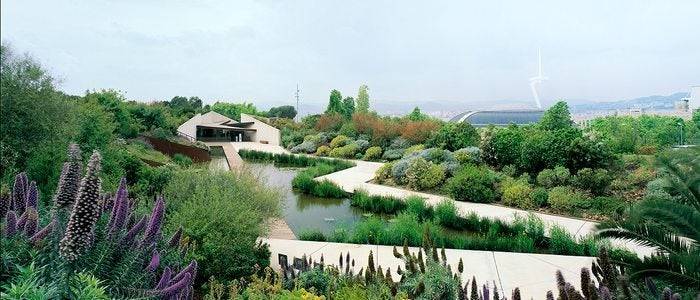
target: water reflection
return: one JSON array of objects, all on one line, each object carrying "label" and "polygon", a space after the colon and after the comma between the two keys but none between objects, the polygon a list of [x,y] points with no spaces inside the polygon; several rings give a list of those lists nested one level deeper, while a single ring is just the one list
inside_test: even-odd
[{"label": "water reflection", "polygon": [[296,169],[282,168],[275,167],[271,164],[263,164],[247,163],[253,172],[260,175],[267,184],[280,190],[283,195],[284,206],[283,210],[284,218],[292,230],[297,235],[307,229],[318,229],[327,234],[333,232],[333,229],[339,226],[349,228],[356,222],[363,218],[361,210],[351,206],[349,199],[332,199],[320,198],[297,193],[292,190],[291,182],[297,171]]},{"label": "water reflection", "polygon": [[223,147],[219,146],[210,146],[210,156],[211,160],[209,164],[209,169],[215,171],[229,171],[229,167],[227,159],[224,153]]}]

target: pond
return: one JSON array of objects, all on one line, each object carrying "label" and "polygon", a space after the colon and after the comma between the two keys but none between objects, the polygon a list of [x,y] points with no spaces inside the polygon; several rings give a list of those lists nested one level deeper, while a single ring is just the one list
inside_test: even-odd
[{"label": "pond", "polygon": [[281,192],[283,196],[283,214],[285,220],[295,235],[299,236],[299,234],[305,230],[312,229],[317,229],[327,234],[332,233],[334,228],[339,227],[352,228],[354,224],[362,219],[364,213],[361,209],[350,206],[350,199],[332,199],[315,197],[298,193],[292,190],[292,180],[299,169],[283,168],[278,168],[271,164],[246,163],[252,170],[254,174],[259,174],[262,180],[269,186],[273,187]]},{"label": "pond", "polygon": [[217,171],[219,170],[223,171],[227,171],[230,169],[228,163],[227,159],[224,153],[223,147],[219,146],[210,146],[210,156],[211,160],[209,164],[209,169]]}]

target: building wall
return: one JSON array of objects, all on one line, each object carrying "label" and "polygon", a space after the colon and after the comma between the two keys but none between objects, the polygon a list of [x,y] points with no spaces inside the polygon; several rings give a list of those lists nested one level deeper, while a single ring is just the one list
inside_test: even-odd
[{"label": "building wall", "polygon": [[247,122],[255,122],[249,127],[257,130],[251,137],[251,142],[265,143],[278,146],[281,144],[280,133],[278,129],[259,120],[249,115],[242,113],[240,122],[244,123]]},{"label": "building wall", "polygon": [[197,126],[200,122],[201,114],[198,114],[193,117],[182,124],[177,128],[178,134],[190,140],[190,141],[194,141],[196,138],[196,130]]}]

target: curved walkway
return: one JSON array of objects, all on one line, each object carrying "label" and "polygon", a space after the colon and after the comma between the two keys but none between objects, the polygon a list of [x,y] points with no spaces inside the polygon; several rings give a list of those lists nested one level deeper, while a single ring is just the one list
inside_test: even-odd
[{"label": "curved walkway", "polygon": [[[588,257],[484,251],[445,249],[447,260],[453,271],[457,271],[458,262],[462,258],[464,265],[464,271],[461,275],[463,284],[475,277],[479,285],[488,284],[491,288],[495,284],[500,294],[509,297],[515,287],[520,287],[522,299],[544,299],[547,290],[556,291],[555,271],[561,270],[566,279],[578,288],[580,281],[580,270],[584,267],[589,267],[594,258]],[[276,271],[280,269],[278,254],[286,255],[289,263],[293,263],[295,257],[300,258],[305,255],[318,263],[323,254],[324,264],[337,266],[339,257],[348,253],[355,262],[354,273],[360,272],[360,268],[366,268],[370,251],[373,252],[375,264],[385,270],[390,267],[393,280],[397,281],[401,277],[396,273],[398,265],[404,268],[402,260],[393,257],[393,246],[384,246],[370,245],[274,239],[260,239],[268,244],[271,254],[271,265]],[[418,252],[418,247],[410,247],[411,252]],[[400,252],[402,247],[396,247]]]}]

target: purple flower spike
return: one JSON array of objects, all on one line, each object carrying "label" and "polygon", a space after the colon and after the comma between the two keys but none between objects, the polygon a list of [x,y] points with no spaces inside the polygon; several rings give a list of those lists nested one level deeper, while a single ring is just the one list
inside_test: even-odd
[{"label": "purple flower spike", "polygon": [[23,229],[27,219],[27,215],[26,211],[20,215],[19,219],[17,219],[16,224],[17,229],[21,230]]},{"label": "purple flower spike", "polygon": [[172,273],[170,267],[166,267],[164,270],[162,275],[158,283],[155,288],[156,290],[160,290],[163,289],[167,286],[171,279]]},{"label": "purple flower spike", "polygon": [[25,172],[22,172],[16,175],[12,191],[12,197],[13,203],[12,208],[16,213],[21,214],[24,212],[26,203],[26,197],[28,185],[28,181],[27,176]]},{"label": "purple flower spike", "polygon": [[171,281],[171,282],[175,282],[179,280],[187,274],[192,274],[193,276],[195,272],[196,273],[197,266],[197,262],[193,260],[189,265],[182,270],[176,275],[175,275]]},{"label": "purple flower spike", "polygon": [[6,214],[5,231],[5,235],[8,237],[13,236],[17,231],[17,219],[16,215],[14,211],[10,211]]},{"label": "purple flower spike", "polygon": [[131,246],[136,236],[142,231],[145,226],[146,222],[146,216],[142,216],[142,218],[129,230],[121,241],[122,245],[127,246]]},{"label": "purple flower spike", "polygon": [[170,239],[168,243],[168,246],[174,248],[179,246],[181,237],[182,235],[182,227],[179,227],[178,229],[173,235]]},{"label": "purple flower spike", "polygon": [[38,224],[38,214],[34,208],[35,207],[27,206],[25,213],[27,216],[27,218],[23,228],[26,236],[29,237],[33,236],[36,232]]},{"label": "purple flower spike", "polygon": [[28,193],[26,197],[26,207],[32,207],[36,210],[38,206],[38,191],[37,186],[35,181],[32,181],[29,186],[28,191]]},{"label": "purple flower spike", "polygon": [[122,178],[118,189],[114,198],[114,203],[112,207],[112,212],[108,227],[109,227],[108,236],[113,236],[117,234],[121,231],[124,226],[125,221],[127,216],[127,212],[129,205],[127,197],[128,193],[126,181],[126,178]]},{"label": "purple flower spike", "polygon": [[186,274],[180,279],[176,282],[168,287],[157,291],[157,295],[162,297],[166,297],[178,294],[180,292],[188,286],[190,282],[191,277],[190,273]]},{"label": "purple flower spike", "polygon": [[30,237],[30,242],[35,245],[41,241],[52,232],[56,222],[56,219],[52,219],[50,223],[48,224],[42,229]]},{"label": "purple flower spike", "polygon": [[158,251],[154,250],[150,261],[146,269],[147,271],[152,273],[153,272],[156,270],[159,265],[160,260],[160,256]]},{"label": "purple flower spike", "polygon": [[143,249],[149,247],[155,243],[160,234],[160,230],[164,213],[164,201],[162,197],[158,197],[154,207],[147,227],[142,241],[140,245]]}]

